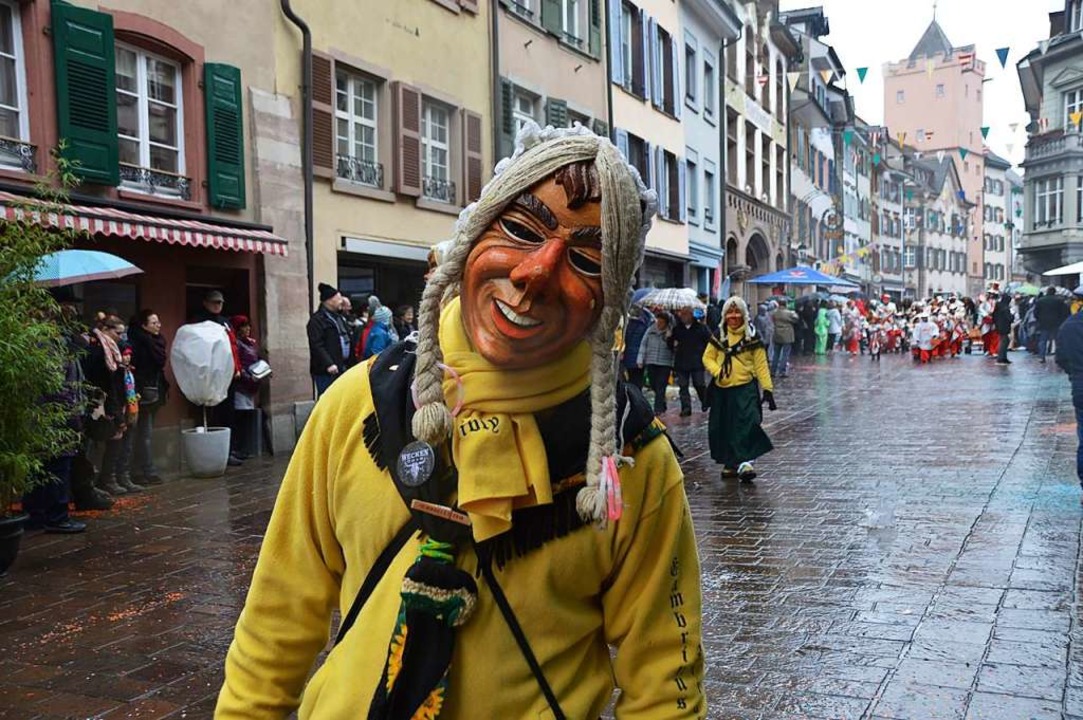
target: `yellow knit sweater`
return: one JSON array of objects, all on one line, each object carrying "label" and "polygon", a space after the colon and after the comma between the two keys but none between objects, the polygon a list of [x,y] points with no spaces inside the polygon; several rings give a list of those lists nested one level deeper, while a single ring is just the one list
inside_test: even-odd
[{"label": "yellow knit sweater", "polygon": [[[702,359],[706,370],[715,380],[718,387],[725,388],[740,386],[758,380],[762,391],[774,391],[766,352],[763,346],[741,352],[733,357],[730,375],[720,378],[724,354],[715,344],[709,342]],[[736,345],[744,336],[744,329],[735,332],[726,327],[727,343],[731,346]]]},{"label": "yellow knit sweater", "polygon": [[[226,664],[215,717],[223,720],[284,718],[297,707],[302,720],[363,719],[384,665],[404,574],[417,555],[418,543],[412,539],[394,561],[345,639],[308,680],[314,659],[327,646],[332,609],[345,614],[373,561],[409,516],[387,472],[376,469],[361,440],[363,419],[373,410],[368,379],[369,363],[344,375],[317,404],[284,478]],[[698,556],[681,471],[667,442],[659,437],[637,453],[635,466],[621,469],[625,516],[603,532],[586,527],[511,562],[497,576],[567,717],[597,718],[609,702],[615,682],[622,690],[615,711],[619,719],[705,718]],[[479,600],[475,614],[457,635],[448,692],[440,720],[550,717],[547,704],[483,580],[479,580]],[[473,574],[477,566],[473,551],[460,550],[456,564]],[[609,646],[617,647],[611,662]]]}]

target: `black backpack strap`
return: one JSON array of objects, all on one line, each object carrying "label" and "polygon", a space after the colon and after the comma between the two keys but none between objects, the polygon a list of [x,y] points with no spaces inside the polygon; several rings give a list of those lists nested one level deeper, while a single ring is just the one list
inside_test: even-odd
[{"label": "black backpack strap", "polygon": [[335,641],[335,645],[339,644],[353,625],[363,607],[394,559],[418,529],[412,517],[396,534],[380,554],[369,571],[348,612],[342,621]]},{"label": "black backpack strap", "polygon": [[567,720],[553,691],[547,680],[511,607],[496,578],[488,558],[483,553],[479,558],[480,570],[506,623],[511,631],[554,716],[554,720]]}]

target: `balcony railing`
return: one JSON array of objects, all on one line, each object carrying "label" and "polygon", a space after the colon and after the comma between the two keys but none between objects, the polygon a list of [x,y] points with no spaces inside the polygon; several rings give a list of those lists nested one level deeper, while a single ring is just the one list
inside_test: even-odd
[{"label": "balcony railing", "polygon": [[384,168],[382,164],[366,161],[353,156],[337,155],[337,176],[348,181],[376,188],[383,189],[384,185]]},{"label": "balcony railing", "polygon": [[430,176],[425,176],[423,180],[422,191],[425,198],[454,205],[456,201],[456,187],[454,182],[449,180]]},{"label": "balcony railing", "polygon": [[29,173],[36,173],[37,169],[36,158],[36,146],[11,138],[0,137],[0,165],[15,166]]},{"label": "balcony railing", "polygon": [[510,4],[513,11],[517,14],[525,18],[532,20],[534,19],[534,11],[528,6],[522,3],[513,1]]},{"label": "balcony railing", "polygon": [[184,200],[191,200],[191,179],[183,176],[154,169],[129,165],[120,163],[120,180],[129,187],[150,194],[178,198]]},{"label": "balcony railing", "polygon": [[1027,146],[1026,153],[1026,160],[1035,160],[1052,157],[1068,151],[1083,151],[1083,134],[1076,132],[1065,133],[1058,131],[1044,136],[1038,136],[1031,139]]}]

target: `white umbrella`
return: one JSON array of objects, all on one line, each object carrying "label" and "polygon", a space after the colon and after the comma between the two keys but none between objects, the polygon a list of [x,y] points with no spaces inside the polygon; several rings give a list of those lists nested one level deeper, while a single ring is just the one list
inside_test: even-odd
[{"label": "white umbrella", "polygon": [[1070,275],[1083,273],[1083,262],[1078,262],[1050,270],[1042,273],[1043,276],[1053,276]]},{"label": "white umbrella", "polygon": [[678,310],[686,308],[705,308],[704,304],[699,300],[696,291],[688,288],[663,288],[652,291],[642,299],[641,304],[650,307],[659,307],[669,310]]}]

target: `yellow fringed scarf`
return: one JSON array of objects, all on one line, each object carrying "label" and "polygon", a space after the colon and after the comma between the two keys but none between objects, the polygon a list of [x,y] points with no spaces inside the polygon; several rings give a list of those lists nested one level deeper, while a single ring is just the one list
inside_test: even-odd
[{"label": "yellow fringed scarf", "polygon": [[[439,335],[445,363],[459,374],[463,384],[464,404],[454,423],[452,453],[459,474],[458,505],[471,516],[474,540],[483,541],[511,529],[512,509],[553,502],[545,447],[533,413],[565,403],[586,390],[590,382],[590,347],[584,340],[559,360],[542,367],[519,370],[508,370],[494,366],[474,350],[463,326],[460,302],[457,297],[445,307],[441,315]],[[453,408],[458,401],[460,389],[449,374],[443,383],[448,408]]]}]

